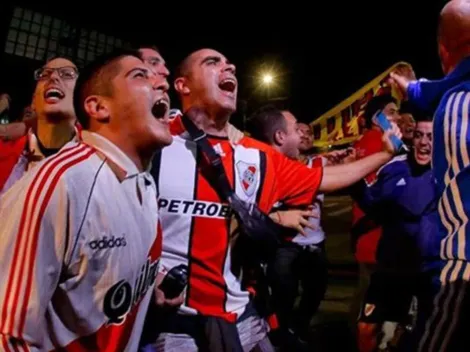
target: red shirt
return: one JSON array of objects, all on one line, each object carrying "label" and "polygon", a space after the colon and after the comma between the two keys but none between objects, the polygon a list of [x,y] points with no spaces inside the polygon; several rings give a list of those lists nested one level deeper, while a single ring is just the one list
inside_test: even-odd
[{"label": "red shirt", "polygon": [[[361,234],[357,241],[355,251],[356,261],[363,263],[376,263],[376,250],[382,231],[380,227],[372,222],[369,222],[371,229]],[[358,159],[360,159],[383,150],[382,136],[382,132],[378,130],[373,129],[366,131],[361,139],[355,143],[355,147]],[[360,220],[363,223],[365,214],[355,202],[353,205],[353,220],[352,227],[357,226]],[[367,184],[371,184],[375,182],[376,178],[376,171],[366,176],[365,180]]]},{"label": "red shirt", "polygon": [[24,150],[28,137],[24,136],[18,139],[9,141],[4,141],[0,140],[0,191],[2,190],[12,171],[19,159]]}]

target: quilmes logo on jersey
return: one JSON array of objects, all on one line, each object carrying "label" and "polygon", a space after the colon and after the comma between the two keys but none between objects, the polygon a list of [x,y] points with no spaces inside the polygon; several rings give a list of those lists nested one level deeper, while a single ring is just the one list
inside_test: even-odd
[{"label": "quilmes logo on jersey", "polygon": [[252,196],[256,188],[257,181],[258,175],[258,170],[256,164],[250,164],[242,161],[238,161],[236,165],[238,172],[242,188],[248,196]]},{"label": "quilmes logo on jersey", "polygon": [[200,201],[190,200],[172,199],[160,198],[158,202],[159,211],[169,213],[212,218],[226,218],[230,216],[231,208],[227,205],[219,203],[213,202]]},{"label": "quilmes logo on jersey", "polygon": [[125,321],[127,315],[136,304],[138,304],[148,291],[148,289],[152,287],[156,279],[158,271],[158,265],[159,259],[153,261],[149,255],[145,264],[141,268],[140,273],[133,287],[127,280],[121,280],[110,288],[104,297],[103,310],[108,319],[107,324],[120,325]]}]

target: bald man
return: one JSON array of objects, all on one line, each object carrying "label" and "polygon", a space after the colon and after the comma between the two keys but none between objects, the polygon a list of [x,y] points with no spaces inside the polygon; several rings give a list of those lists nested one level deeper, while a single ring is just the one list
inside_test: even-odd
[{"label": "bald man", "polygon": [[439,236],[442,238],[439,254],[441,262],[436,280],[439,284],[434,310],[426,325],[426,329],[419,345],[419,351],[453,351],[468,350],[468,341],[466,325],[470,322],[470,291],[467,287],[470,280],[470,246],[466,242],[470,237],[469,219],[470,215],[470,138],[469,119],[470,99],[470,1],[456,0],[448,3],[443,9],[440,16],[438,35],[438,46],[442,69],[446,76],[439,81],[416,81],[411,71],[407,73],[400,71],[392,74],[392,78],[407,95],[411,103],[423,110],[434,113],[433,167],[436,181],[438,199],[437,208],[439,215],[437,222]]}]

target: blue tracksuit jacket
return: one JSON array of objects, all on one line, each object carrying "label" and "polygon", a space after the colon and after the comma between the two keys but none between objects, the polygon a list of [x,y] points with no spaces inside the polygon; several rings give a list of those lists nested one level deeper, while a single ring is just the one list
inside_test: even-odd
[{"label": "blue tracksuit jacket", "polygon": [[434,178],[431,169],[417,166],[409,155],[402,155],[396,157],[379,170],[376,182],[368,187],[363,180],[353,187],[352,195],[362,209],[375,218],[376,221],[382,225],[383,231],[377,250],[377,261],[380,269],[396,271],[418,271],[423,269],[423,262],[428,262],[439,255],[439,239],[436,235],[435,188]]}]

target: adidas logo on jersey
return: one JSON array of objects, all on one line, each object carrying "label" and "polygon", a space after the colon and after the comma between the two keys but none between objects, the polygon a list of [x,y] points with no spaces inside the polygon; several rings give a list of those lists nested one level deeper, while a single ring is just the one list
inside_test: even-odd
[{"label": "adidas logo on jersey", "polygon": [[169,213],[182,214],[193,216],[205,217],[214,218],[226,218],[230,216],[231,210],[228,205],[224,205],[220,203],[189,200],[185,200],[171,199],[160,198],[158,202],[159,210]]},{"label": "adidas logo on jersey", "polygon": [[109,237],[105,236],[103,238],[99,240],[95,240],[88,243],[89,247],[93,250],[102,250],[107,248],[124,247],[127,245],[126,241],[124,237],[116,238],[113,236],[108,239],[108,238]]}]

